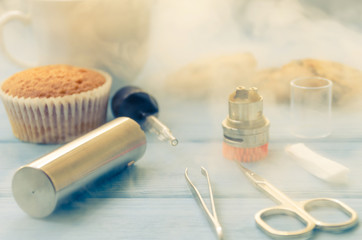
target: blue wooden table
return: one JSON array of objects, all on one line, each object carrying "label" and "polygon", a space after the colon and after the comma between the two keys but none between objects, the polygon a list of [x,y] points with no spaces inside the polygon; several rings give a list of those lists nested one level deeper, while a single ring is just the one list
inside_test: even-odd
[{"label": "blue wooden table", "polygon": [[[214,188],[215,202],[220,222],[224,230],[225,239],[270,239],[255,226],[254,214],[261,209],[276,204],[252,186],[234,163],[223,159],[221,150],[222,142],[222,133],[221,122],[227,114],[227,99],[223,102],[196,101],[192,102],[167,100],[161,98],[159,102],[162,109],[160,119],[167,124],[179,140],[179,145],[174,147],[159,141],[152,135],[148,135],[148,143],[145,155],[133,166],[112,178],[86,187],[81,195],[61,207],[49,217],[44,219],[34,219],[25,214],[17,205],[12,197],[11,186],[12,176],[16,169],[59,147],[59,145],[41,145],[21,142],[13,136],[6,113],[1,104],[0,111],[0,239],[12,240],[23,239],[135,239],[216,239],[209,223],[193,198],[184,178],[184,170],[188,166],[190,177],[208,200],[206,179],[200,174],[200,166],[204,166],[208,171]],[[311,149],[351,169],[348,183],[340,185],[331,184],[313,176],[297,165],[284,151],[287,144],[302,142],[288,132],[288,106],[264,103],[264,112],[271,122],[269,152],[267,159],[246,166],[267,179],[295,200],[318,197],[330,197],[340,199],[357,211],[362,217],[362,111],[356,107],[334,109],[332,136],[323,139],[302,141]],[[358,226],[352,230],[339,234],[316,231],[313,239],[362,239],[362,230]],[[20,70],[8,63],[4,59],[0,59],[2,64],[0,74],[1,81]],[[287,229],[295,227],[294,222],[289,219],[280,219],[274,223]],[[336,220],[339,216],[331,215],[328,211],[320,214],[328,220]]]}]

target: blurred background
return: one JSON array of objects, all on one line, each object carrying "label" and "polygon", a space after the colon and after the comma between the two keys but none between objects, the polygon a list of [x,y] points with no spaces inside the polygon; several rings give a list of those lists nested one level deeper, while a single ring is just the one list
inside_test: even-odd
[{"label": "blurred background", "polygon": [[[110,33],[117,32],[138,44],[127,44],[138,51],[136,60],[131,64],[114,53],[119,50],[107,46],[108,42],[104,41],[102,46],[93,48],[103,62],[95,66],[111,72],[115,79],[114,89],[128,83],[141,84],[146,88],[160,95],[179,97],[185,99],[199,99],[224,97],[237,85],[256,85],[263,90],[263,86],[268,86],[270,92],[275,95],[285,95],[285,91],[280,93],[278,91],[286,87],[289,81],[294,75],[278,77],[274,76],[276,71],[292,61],[306,59],[318,60],[311,63],[319,74],[334,66],[331,62],[344,65],[336,65],[341,69],[336,76],[327,76],[345,82],[345,78],[351,79],[351,71],[354,78],[343,91],[347,94],[350,88],[362,86],[360,77],[362,49],[362,2],[357,0],[340,1],[336,0],[192,0],[179,1],[175,0],[138,1],[138,6],[131,1],[95,0],[83,0],[82,9],[96,7],[96,15],[89,17],[81,26],[97,25],[102,26],[95,30],[99,39],[109,39]],[[30,30],[18,23],[8,27],[5,42],[11,51],[31,60],[36,54],[31,44],[36,45]],[[10,10],[28,11],[27,0],[0,0],[0,15]],[[19,70],[6,59],[0,69],[1,80],[7,77],[1,74],[3,68],[12,68],[14,72]],[[117,44],[122,44],[123,38],[117,38]],[[145,14],[145,9],[149,10],[150,15]],[[142,38],[142,50],[139,42]],[[26,39],[26,44],[20,40]],[[320,60],[329,62],[317,62]],[[269,78],[268,82],[263,81]]]}]

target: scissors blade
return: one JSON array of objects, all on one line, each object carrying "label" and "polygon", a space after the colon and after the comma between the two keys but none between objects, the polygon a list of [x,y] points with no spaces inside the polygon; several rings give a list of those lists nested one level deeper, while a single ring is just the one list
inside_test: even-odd
[{"label": "scissors blade", "polygon": [[239,162],[237,162],[238,165],[244,173],[248,178],[251,181],[255,184],[262,184],[268,181],[265,180],[265,179],[258,175],[256,173],[245,167]]},{"label": "scissors blade", "polygon": [[239,162],[237,162],[238,165],[243,172],[252,183],[265,193],[266,193],[276,202],[288,206],[299,209],[301,208],[292,200],[278,189],[275,187],[265,179],[255,173],[249,169],[245,167]]}]

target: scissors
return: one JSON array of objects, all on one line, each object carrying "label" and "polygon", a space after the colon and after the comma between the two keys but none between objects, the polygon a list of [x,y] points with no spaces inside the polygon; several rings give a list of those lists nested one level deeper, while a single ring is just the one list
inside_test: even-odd
[{"label": "scissors", "polygon": [[[326,231],[339,232],[354,227],[358,222],[358,217],[356,212],[348,206],[339,200],[328,198],[319,198],[298,202],[292,200],[267,181],[250,170],[244,167],[241,163],[237,163],[241,169],[251,182],[253,182],[259,189],[268,194],[281,205],[264,209],[258,212],[255,216],[256,223],[265,233],[271,237],[279,239],[303,238],[304,239],[310,238],[314,229],[318,229]],[[307,212],[308,210],[320,206],[328,206],[339,210],[345,213],[350,218],[346,221],[337,223],[329,223],[320,221]],[[266,217],[275,216],[277,215],[289,215],[295,217],[305,225],[305,228],[293,231],[282,231],[274,228],[267,224],[264,220]]]}]

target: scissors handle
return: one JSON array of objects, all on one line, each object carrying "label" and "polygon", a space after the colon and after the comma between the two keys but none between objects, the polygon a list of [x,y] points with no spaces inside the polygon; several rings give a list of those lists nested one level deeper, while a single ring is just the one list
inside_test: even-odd
[{"label": "scissors handle", "polygon": [[307,212],[312,209],[313,209],[326,206],[337,209],[338,210],[349,216],[349,219],[345,221],[336,223],[331,223],[320,221],[312,216],[310,214],[310,218],[315,222],[317,230],[318,229],[320,229],[326,231],[332,231],[337,232],[345,230],[354,227],[358,222],[358,216],[356,212],[351,208],[349,206],[338,200],[329,198],[315,198],[317,199],[313,199],[307,200],[301,203],[303,208]]},{"label": "scissors handle", "polygon": [[[296,211],[288,206],[280,205],[278,206],[264,209],[258,212],[255,216],[255,220],[258,227],[262,230],[268,235],[273,238],[280,239],[295,239],[293,238],[302,239],[306,239],[310,237],[313,231],[316,226],[315,222],[311,219],[307,217],[301,212]],[[276,216],[279,215],[286,215],[291,216],[299,220],[306,227],[293,231],[285,231],[276,229],[272,227],[264,221],[264,219],[272,216]]]},{"label": "scissors handle", "polygon": [[[301,202],[296,202],[294,206],[284,204],[274,207],[264,209],[258,212],[255,216],[256,223],[266,234],[274,238],[282,239],[299,238],[309,238],[315,228],[326,231],[339,232],[354,227],[358,222],[358,217],[356,212],[348,206],[339,200],[327,198],[315,198],[317,199],[312,199]],[[322,206],[326,206],[334,208],[349,216],[348,220],[342,222],[334,223],[323,222],[313,217],[308,211]],[[276,229],[272,227],[263,220],[267,218],[279,215],[288,215],[294,217],[300,221],[306,227],[293,231],[284,231]]]}]

